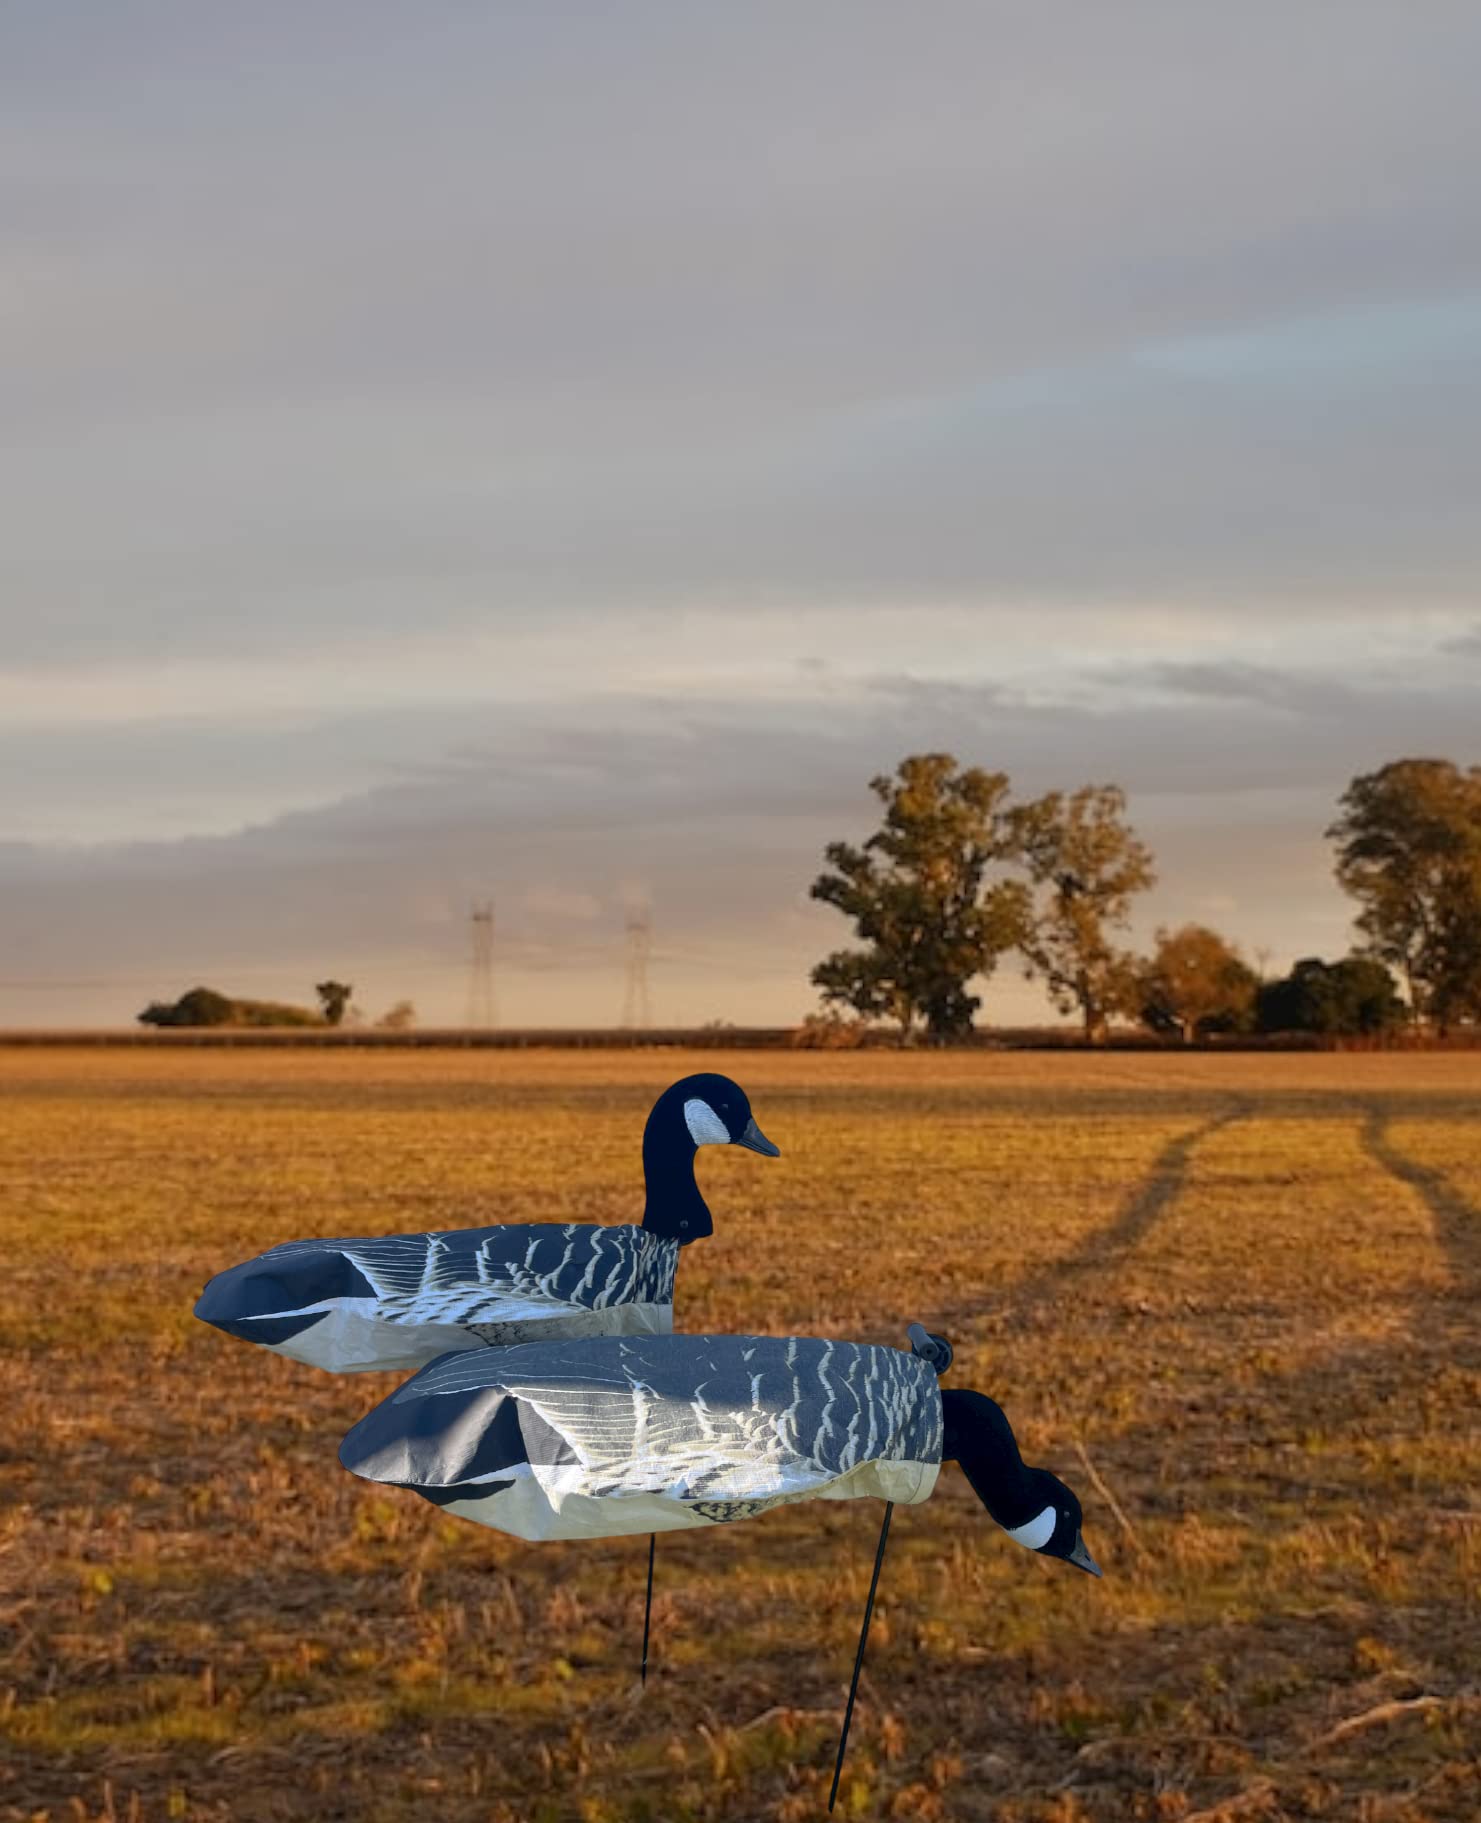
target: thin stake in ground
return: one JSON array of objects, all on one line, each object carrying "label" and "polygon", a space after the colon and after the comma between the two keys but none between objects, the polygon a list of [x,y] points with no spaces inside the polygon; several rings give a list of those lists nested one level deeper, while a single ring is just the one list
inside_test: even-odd
[{"label": "thin stake in ground", "polygon": [[866,1647],[867,1637],[893,1509],[893,1502],[886,1502],[885,1509],[871,1582],[865,1609],[851,1685],[842,1725],[834,1776],[828,1806],[830,1813],[834,1807],[845,1755],[847,1739]]},{"label": "thin stake in ground", "polygon": [[656,1534],[650,1534],[650,1546],[648,1560],[647,1583],[640,1677],[640,1682],[645,1685],[648,1659],[656,1541]]}]

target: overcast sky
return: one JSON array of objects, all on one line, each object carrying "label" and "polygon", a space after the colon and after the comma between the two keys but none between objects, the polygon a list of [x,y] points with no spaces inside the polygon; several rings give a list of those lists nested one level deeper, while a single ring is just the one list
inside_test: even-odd
[{"label": "overcast sky", "polygon": [[[1481,109],[1481,9],[1471,4],[866,4],[220,4],[10,4],[0,10],[0,1024],[116,1022],[195,981],[300,1000],[325,973],[348,975],[371,1016],[408,994],[430,1021],[463,1015],[470,901],[496,899],[500,1016],[512,1023],[610,1021],[621,1004],[625,906],[652,904],[654,1013],[663,1020],[796,1018],[813,1003],[805,971],[847,928],[806,896],[825,840],[870,830],[869,776],[926,747],[1010,773],[1020,794],[1115,779],[1160,865],[1135,927],[1209,920],[1273,963],[1346,949],[1351,928],[1321,834],[1349,777],[1409,752],[1481,761]],[[1036,990],[998,978],[988,1015],[1033,1015]]]}]

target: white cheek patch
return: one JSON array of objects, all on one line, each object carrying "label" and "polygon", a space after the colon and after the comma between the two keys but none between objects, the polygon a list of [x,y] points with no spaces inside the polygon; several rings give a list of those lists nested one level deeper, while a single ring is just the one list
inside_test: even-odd
[{"label": "white cheek patch", "polygon": [[1055,1529],[1056,1515],[1053,1505],[1048,1505],[1031,1520],[1015,1528],[1005,1528],[1012,1539],[1031,1550],[1039,1550],[1051,1540]]},{"label": "white cheek patch", "polygon": [[724,1123],[707,1102],[699,1098],[692,1098],[684,1103],[684,1116],[688,1130],[696,1146],[730,1143],[730,1134]]}]

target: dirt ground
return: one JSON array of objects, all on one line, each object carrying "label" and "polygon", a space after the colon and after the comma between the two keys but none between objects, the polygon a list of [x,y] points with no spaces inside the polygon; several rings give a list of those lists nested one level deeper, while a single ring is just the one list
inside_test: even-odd
[{"label": "dirt ground", "polygon": [[953,1467],[925,1505],[896,1510],[838,1813],[851,1818],[995,1819],[1000,1823],[1325,1817],[1375,1823],[1476,1823],[1481,1801],[1481,1056],[192,1051],[0,1051],[0,1361],[0,1818],[485,1823],[791,1822],[821,1816],[881,1512],[878,1502],[810,1503],[659,1542],[652,1667],[637,1686],[646,1540],[527,1545],[343,1473],[337,1441],[395,1379],[321,1375],[220,1335],[190,1316],[207,1276],[282,1239],[538,1220],[631,1220],[641,1211],[640,1128],[655,1092],[694,1068],[736,1074],[784,1156],[701,1155],[716,1231],[680,1262],[678,1328],[845,1336],[900,1345],[912,1319],[949,1333],[958,1352],[949,1382],[991,1392],[1012,1418],[1025,1453],[1078,1488],[1103,1582],[1024,1552],[996,1529]]}]

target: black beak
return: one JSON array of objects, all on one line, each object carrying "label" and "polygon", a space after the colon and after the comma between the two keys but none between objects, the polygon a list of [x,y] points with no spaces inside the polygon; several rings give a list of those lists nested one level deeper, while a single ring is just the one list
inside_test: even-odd
[{"label": "black beak", "polygon": [[1066,1561],[1098,1578],[1102,1577],[1102,1572],[1084,1544],[1083,1537],[1078,1531],[1075,1543]]},{"label": "black beak", "polygon": [[779,1148],[762,1134],[752,1116],[741,1135],[733,1142],[764,1156],[773,1157],[781,1156]]}]

